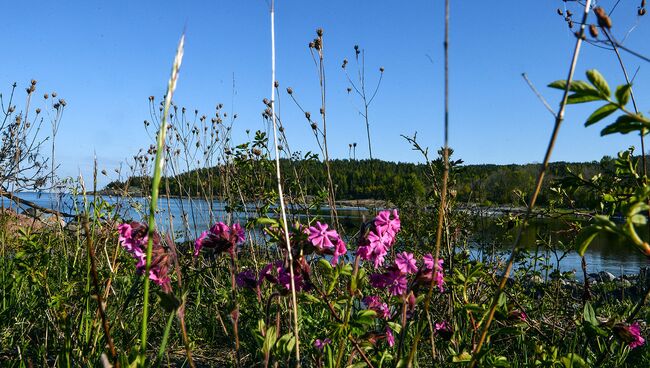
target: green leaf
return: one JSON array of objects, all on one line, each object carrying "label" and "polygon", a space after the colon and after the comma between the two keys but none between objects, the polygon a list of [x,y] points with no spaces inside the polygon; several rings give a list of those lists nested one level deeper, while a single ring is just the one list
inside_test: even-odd
[{"label": "green leaf", "polygon": [[618,86],[615,93],[616,98],[619,104],[619,105],[624,106],[628,103],[631,93],[631,84],[627,84],[619,86]]},{"label": "green leaf", "polygon": [[462,353],[453,357],[452,361],[455,363],[468,362],[471,360],[471,356],[467,351],[463,351]]},{"label": "green leaf", "polygon": [[267,330],[263,345],[262,351],[266,354],[270,352],[271,349],[275,344],[277,338],[277,334],[275,328],[275,326],[270,326]]},{"label": "green leaf", "polygon": [[621,116],[613,123],[604,128],[601,132],[601,136],[612,134],[616,133],[625,134],[636,131],[640,131],[646,127],[643,117],[638,115],[626,115]]},{"label": "green leaf", "polygon": [[603,76],[595,69],[591,69],[586,72],[587,77],[592,84],[601,92],[603,96],[608,98],[611,94],[610,88],[609,88],[608,84]]},{"label": "green leaf", "polygon": [[599,226],[592,225],[585,228],[583,228],[576,238],[576,249],[580,256],[584,256],[585,253],[588,247],[593,240],[598,234],[601,230]]},{"label": "green leaf", "polygon": [[565,90],[566,88],[566,80],[558,80],[549,84],[548,87],[558,89]]},{"label": "green leaf", "polygon": [[590,115],[585,123],[585,126],[589,126],[597,122],[610,115],[618,109],[617,105],[610,103],[599,108]]},{"label": "green leaf", "polygon": [[578,80],[579,81],[572,81],[569,87],[570,91],[582,94],[589,95],[599,96],[599,98],[601,94],[600,91],[593,86],[588,83],[587,82]]},{"label": "green leaf", "polygon": [[593,308],[589,302],[586,302],[583,311],[583,320],[589,323],[593,326],[598,326],[599,324],[598,320],[596,318],[595,312]]},{"label": "green leaf", "polygon": [[587,102],[596,101],[602,100],[602,99],[599,95],[595,94],[575,93],[571,95],[569,95],[567,100],[567,104],[575,104]]}]

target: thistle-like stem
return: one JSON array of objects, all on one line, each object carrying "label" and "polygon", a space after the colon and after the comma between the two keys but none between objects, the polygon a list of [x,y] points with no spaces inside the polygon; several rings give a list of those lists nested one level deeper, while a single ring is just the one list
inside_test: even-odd
[{"label": "thistle-like stem", "polygon": [[292,299],[294,334],[296,343],[295,346],[296,368],[301,366],[299,345],[300,341],[299,336],[299,329],[297,303],[293,263],[293,258],[287,222],[286,211],[282,187],[277,132],[277,123],[275,109],[275,43],[274,0],[271,0],[270,14],[271,26],[271,40],[272,62],[272,77],[271,90],[272,92],[270,101],[272,112],[271,116],[273,127],[274,148],[276,169],[276,176],[278,187],[278,192],[281,211],[283,229],[285,237],[289,264],[290,277],[291,279],[290,283]]},{"label": "thistle-like stem", "polygon": [[499,297],[504,289],[519,249],[519,245],[523,231],[526,226],[531,215],[541,188],[554,146],[562,123],[564,119],[564,114],[568,99],[570,85],[574,74],[584,34],[586,21],[590,10],[591,0],[586,0],[583,16],[579,33],[577,37],[567,79],[566,85],[560,105],[558,113],[556,114],[554,127],[549,142],[545,155],[544,160],[539,172],[535,189],[528,204],[526,214],[516,236],[507,265],[494,296],[486,318],[477,344],[473,351],[469,367],[476,367],[478,357],[485,341],[498,304]]},{"label": "thistle-like stem", "polygon": [[139,365],[144,367],[146,358],[147,334],[147,328],[149,293],[149,287],[150,283],[149,276],[152,258],[152,252],[155,227],[155,215],[157,208],[157,204],[159,189],[164,163],[163,157],[165,154],[165,139],[167,128],[167,120],[174,90],[175,90],[183,55],[184,37],[183,33],[179,42],[166,92],[162,120],[158,134],[157,141],[157,147],[154,165],[154,173],[152,183],[152,192],[149,217],[148,222],[148,236],[146,262],[144,277],[144,289],[143,312],[141,328],[141,343],[139,355]]}]

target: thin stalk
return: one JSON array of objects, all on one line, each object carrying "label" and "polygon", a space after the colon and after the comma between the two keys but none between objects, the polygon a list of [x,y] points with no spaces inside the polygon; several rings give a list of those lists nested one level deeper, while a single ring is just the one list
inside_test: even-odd
[{"label": "thin stalk", "polygon": [[294,276],[293,259],[291,245],[287,222],[286,210],[284,201],[281,177],[279,154],[277,132],[277,123],[275,111],[275,38],[274,5],[275,1],[271,0],[270,14],[271,28],[271,54],[272,64],[271,97],[270,101],[272,112],[273,133],[276,170],[276,176],[278,187],[278,192],[284,233],[286,242],[291,282],[290,281],[292,300],[294,334],[296,341],[295,349],[296,367],[301,367],[299,343],[300,344],[297,302]]},{"label": "thin stalk", "polygon": [[569,89],[575,70],[584,34],[585,26],[590,9],[591,0],[586,0],[584,11],[579,34],[577,38],[567,78],[567,82],[555,121],[554,127],[550,138],[543,162],[539,172],[535,189],[528,204],[526,214],[516,236],[507,265],[494,296],[484,324],[477,344],[473,351],[469,367],[471,368],[475,367],[477,363],[477,358],[485,341],[497,307],[499,297],[504,289],[518,252],[523,230],[527,225],[541,188],[554,146],[562,123],[564,119],[564,114],[567,103],[569,93]]},{"label": "thin stalk", "polygon": [[149,299],[149,287],[150,283],[149,276],[152,258],[152,253],[155,223],[155,215],[157,208],[157,204],[159,189],[164,163],[163,157],[165,154],[165,138],[167,130],[167,121],[173,93],[175,89],[182,60],[183,55],[184,37],[183,33],[179,42],[174,60],[165,98],[162,120],[158,134],[157,141],[157,147],[154,168],[154,174],[152,184],[152,192],[149,217],[148,222],[148,237],[144,283],[144,291],[143,312],[141,330],[141,343],[139,355],[139,365],[144,367],[146,358],[147,334],[148,305]]},{"label": "thin stalk", "polygon": [[[446,204],[446,199],[449,170],[448,129],[449,131],[449,55],[448,51],[449,45],[449,17],[450,7],[449,0],[445,0],[445,23],[444,56],[445,61],[444,68],[445,77],[444,118],[444,137],[443,160],[444,164],[440,202],[438,213],[435,250],[433,268],[433,274],[425,300],[424,309],[427,316],[429,315],[430,302],[435,285],[437,274],[439,270],[438,264],[442,239],[442,235]],[[407,366],[412,366],[413,353],[411,352]],[[432,340],[431,348],[432,354],[435,358],[435,345]],[[419,341],[419,336],[422,330],[418,330],[415,341]],[[433,335],[433,330],[429,332]]]}]

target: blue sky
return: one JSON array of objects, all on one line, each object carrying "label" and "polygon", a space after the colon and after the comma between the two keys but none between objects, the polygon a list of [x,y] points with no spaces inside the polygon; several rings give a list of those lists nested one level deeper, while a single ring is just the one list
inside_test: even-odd
[{"label": "blue sky", "polygon": [[[101,168],[111,170],[151,142],[141,123],[149,118],[148,95],[163,96],[178,37],[186,27],[186,48],[175,103],[210,116],[218,102],[238,114],[233,142],[245,141],[245,130],[267,129],[261,118],[262,98],[268,97],[270,78],[270,37],[267,1],[71,1],[52,2],[24,0],[6,3],[0,30],[4,36],[0,88],[5,95],[13,82],[18,82],[21,93],[32,78],[38,79],[38,94],[55,91],[68,102],[56,142],[61,176],[89,175],[94,152]],[[443,91],[443,1],[278,1],[276,7],[277,76],[282,88],[291,86],[305,108],[315,113],[319,110],[318,79],[307,45],[318,27],[324,28],[328,92],[328,137],[332,157],[347,158],[349,143],[358,142],[357,158],[367,158],[364,124],[347,92],[340,61],[353,58],[355,43],[365,50],[369,84],[377,80],[379,66],[385,67],[383,83],[370,111],[374,156],[392,161],[422,161],[399,134],[412,135],[416,130],[422,143],[433,148],[442,145]],[[554,120],[520,77],[524,71],[555,108],[561,93],[544,87],[549,82],[566,77],[575,37],[555,10],[568,5],[578,19],[578,3],[554,1],[452,1],[450,51],[451,86],[450,141],[456,156],[468,163],[521,163],[541,161]],[[582,123],[596,105],[568,108],[553,159],[569,161],[593,160],[639,143],[638,135],[599,137],[600,126],[585,128]],[[650,56],[647,44],[650,34],[647,17],[636,18],[637,2],[621,2],[613,15],[615,36],[632,49]],[[318,148],[301,113],[283,92],[281,113],[292,149],[314,150]],[[598,68],[614,86],[624,81],[613,52],[585,44],[576,73],[581,79],[589,68]],[[623,52],[629,73],[637,71],[635,93],[642,111],[649,112],[650,64]],[[616,1],[598,1],[608,11]]]}]

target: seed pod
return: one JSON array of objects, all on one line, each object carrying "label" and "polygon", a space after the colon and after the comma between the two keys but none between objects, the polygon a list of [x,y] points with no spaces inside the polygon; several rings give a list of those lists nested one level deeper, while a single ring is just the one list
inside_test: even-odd
[{"label": "seed pod", "polygon": [[591,36],[594,38],[598,38],[598,34],[599,34],[597,27],[593,24],[592,23],[589,27],[589,31]]},{"label": "seed pod", "polygon": [[313,122],[311,124],[311,128],[314,130],[318,129],[317,128],[317,124]]},{"label": "seed pod", "polygon": [[310,116],[311,116],[310,112],[306,111],[308,112],[305,112],[305,117],[309,120],[310,120]]},{"label": "seed pod", "polygon": [[594,13],[596,14],[599,26],[606,29],[610,30],[612,26],[612,22],[611,20],[602,7],[598,7],[594,9]]},{"label": "seed pod", "polygon": [[319,111],[321,115],[325,114],[325,112],[324,108],[320,108],[320,111]]},{"label": "seed pod", "polygon": [[274,83],[274,87],[277,88],[279,87],[279,81],[276,80]]},{"label": "seed pod", "polygon": [[352,90],[352,88],[348,87],[347,86],[347,91],[349,94]]},{"label": "seed pod", "polygon": [[318,28],[316,31],[316,33],[318,37],[322,37],[323,35],[323,30],[322,28]]},{"label": "seed pod", "polygon": [[47,93],[46,93],[43,95],[44,99],[48,99],[49,98],[49,94]]},{"label": "seed pod", "polygon": [[568,26],[571,30],[572,29],[574,24],[573,25],[573,21],[569,20],[568,22]]},{"label": "seed pod", "polygon": [[646,13],[646,9],[644,8],[640,8],[638,11],[638,15],[641,16],[645,15]]},{"label": "seed pod", "polygon": [[567,17],[570,17],[574,14],[569,10],[566,11]]},{"label": "seed pod", "polygon": [[37,83],[38,82],[34,79],[31,80],[31,85],[36,85]]},{"label": "seed pod", "polygon": [[287,92],[290,96],[293,92],[293,89],[290,87],[287,88]]},{"label": "seed pod", "polygon": [[41,110],[42,109],[38,108],[35,110],[37,114],[40,114]]},{"label": "seed pod", "polygon": [[383,73],[384,72],[384,68],[382,67],[379,68],[380,73]]},{"label": "seed pod", "polygon": [[559,7],[557,10],[557,14],[561,16],[563,16],[563,12]]}]

